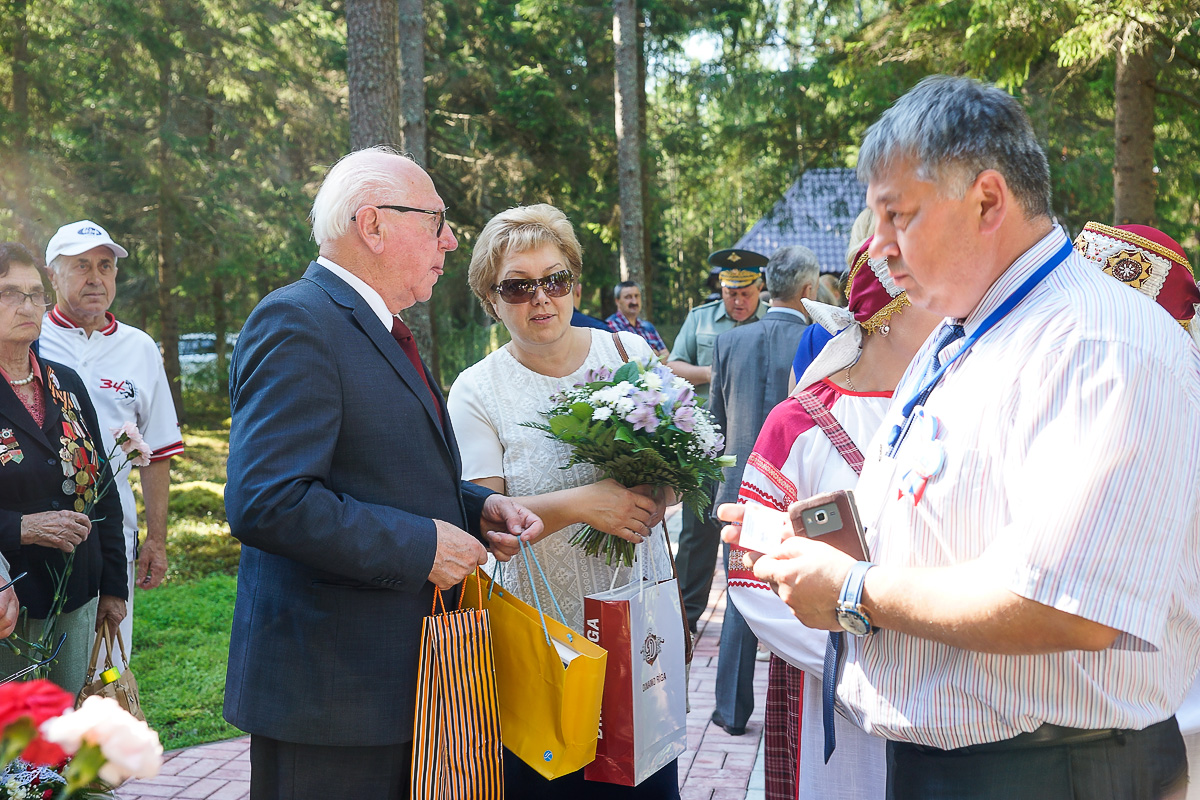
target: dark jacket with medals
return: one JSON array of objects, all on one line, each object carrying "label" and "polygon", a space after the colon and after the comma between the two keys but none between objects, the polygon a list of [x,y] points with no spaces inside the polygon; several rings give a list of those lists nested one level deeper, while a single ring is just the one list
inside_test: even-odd
[{"label": "dark jacket with medals", "polygon": [[[81,511],[94,498],[97,487],[110,484],[110,467],[104,460],[97,416],[78,373],[60,364],[39,359],[45,407],[45,423],[40,429],[10,386],[0,384],[0,550],[10,563],[11,575],[29,574],[14,585],[19,601],[31,618],[46,618],[54,598],[55,576],[65,570],[66,552],[38,545],[21,545],[21,519],[23,515],[58,510]],[[111,486],[91,512],[92,524],[90,534],[75,550],[74,564],[66,586],[65,612],[75,610],[100,594],[128,597],[127,565],[119,495],[115,486]]]}]

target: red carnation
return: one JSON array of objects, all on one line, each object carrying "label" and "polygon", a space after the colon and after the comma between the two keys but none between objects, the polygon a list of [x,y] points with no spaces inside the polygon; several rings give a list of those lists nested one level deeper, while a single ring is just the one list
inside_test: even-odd
[{"label": "red carnation", "polygon": [[[73,698],[69,693],[47,680],[36,680],[24,682],[14,682],[0,686],[0,729],[6,729],[23,718],[28,718],[36,731],[44,721],[58,716],[73,706]],[[66,758],[64,751],[56,745],[45,742],[38,733],[23,752],[22,757],[33,764],[54,765],[62,763]]]}]

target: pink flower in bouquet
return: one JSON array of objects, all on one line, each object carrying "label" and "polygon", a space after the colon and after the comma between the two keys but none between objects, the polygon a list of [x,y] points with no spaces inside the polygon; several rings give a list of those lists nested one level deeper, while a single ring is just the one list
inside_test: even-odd
[{"label": "pink flower in bouquet", "polygon": [[146,778],[156,776],[161,766],[162,748],[157,734],[144,722],[136,719],[111,698],[92,696],[86,699],[79,709],[47,721],[41,727],[42,734],[46,739],[59,745],[68,753],[75,754],[84,743],[97,746],[106,761],[99,771],[99,778],[111,785],[116,785],[130,778]]},{"label": "pink flower in bouquet", "polygon": [[685,432],[692,432],[695,422],[695,410],[694,406],[684,406],[675,411],[672,422],[676,427]]},{"label": "pink flower in bouquet", "polygon": [[[14,682],[0,686],[0,729],[5,729],[24,718],[29,719],[35,731],[46,721],[59,715],[72,706],[74,697],[46,679],[22,682]],[[42,736],[36,734],[22,753],[22,758],[34,765],[56,765],[66,760],[66,753],[57,744],[46,741]]]},{"label": "pink flower in bouquet", "polygon": [[625,416],[625,420],[633,425],[634,430],[644,430],[651,433],[657,429],[659,422],[655,406],[651,405],[642,405],[634,408],[634,410]]},{"label": "pink flower in bouquet", "polygon": [[151,450],[144,440],[136,424],[130,421],[117,428],[111,429],[115,441],[132,464],[139,467],[147,466],[150,462]]}]

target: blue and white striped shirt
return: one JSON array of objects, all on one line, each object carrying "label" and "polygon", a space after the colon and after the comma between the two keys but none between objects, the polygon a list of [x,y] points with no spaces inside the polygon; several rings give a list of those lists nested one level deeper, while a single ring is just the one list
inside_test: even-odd
[{"label": "blue and white striped shirt", "polygon": [[[1012,737],[1046,722],[1080,728],[1142,728],[1171,716],[1181,703],[1200,662],[1200,354],[1177,323],[1154,304],[1072,254],[951,368],[924,405],[940,421],[947,462],[918,505],[897,497],[898,480],[923,444],[910,434],[897,452],[895,471],[885,458],[887,434],[924,375],[936,330],[903,376],[884,425],[867,450],[859,497],[873,560],[890,566],[947,566],[977,559],[982,580],[992,580],[1020,596],[1121,630],[1112,648],[1017,657],[971,652],[887,630],[865,639],[851,638],[838,696],[862,726],[877,735],[946,749]],[[964,323],[968,337],[995,308],[1068,240],[1057,227],[1002,274]],[[942,350],[943,363],[964,346],[961,338]]]}]

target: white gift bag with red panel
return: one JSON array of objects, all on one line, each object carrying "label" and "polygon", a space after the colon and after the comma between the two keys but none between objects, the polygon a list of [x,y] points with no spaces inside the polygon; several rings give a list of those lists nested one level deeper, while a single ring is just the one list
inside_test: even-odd
[{"label": "white gift bag with red panel", "polygon": [[686,751],[686,691],[685,652],[679,591],[675,578],[656,582],[636,580],[627,586],[585,597],[584,612],[586,636],[609,652],[601,710],[600,730],[595,760],[585,767],[585,779],[635,787]]}]

